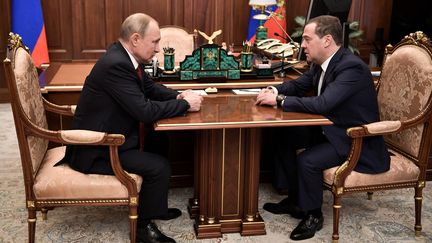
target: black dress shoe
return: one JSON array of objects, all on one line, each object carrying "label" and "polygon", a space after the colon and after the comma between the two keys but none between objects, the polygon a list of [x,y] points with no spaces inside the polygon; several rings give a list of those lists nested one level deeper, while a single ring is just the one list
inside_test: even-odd
[{"label": "black dress shoe", "polygon": [[179,209],[175,208],[168,208],[167,214],[156,217],[155,218],[155,219],[164,220],[169,220],[174,219],[180,217],[182,213]]},{"label": "black dress shoe", "polygon": [[284,199],[278,203],[265,203],[263,207],[263,209],[274,214],[289,214],[293,217],[297,219],[303,219],[305,215],[306,214],[302,211],[301,211],[299,207],[294,204],[295,203],[290,202],[288,198]]},{"label": "black dress shoe", "polygon": [[313,237],[317,231],[321,230],[323,226],[323,219],[324,221],[322,214],[320,217],[316,217],[311,214],[310,214],[300,222],[298,226],[294,229],[290,235],[290,239],[295,240],[301,240],[308,239]]},{"label": "black dress shoe", "polygon": [[136,241],[139,243],[174,243],[176,242],[173,238],[168,237],[161,232],[159,230],[155,224],[154,223],[150,223],[146,225],[147,226],[137,228],[137,237]]}]

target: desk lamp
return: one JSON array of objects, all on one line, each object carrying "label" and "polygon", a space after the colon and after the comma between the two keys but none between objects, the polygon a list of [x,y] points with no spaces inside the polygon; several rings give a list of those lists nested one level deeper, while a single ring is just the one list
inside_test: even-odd
[{"label": "desk lamp", "polygon": [[267,28],[263,27],[264,21],[268,19],[268,15],[264,14],[267,7],[273,5],[277,5],[276,0],[250,0],[248,4],[254,8],[254,9],[258,9],[262,12],[252,17],[255,19],[259,20],[260,25],[256,30],[256,41],[261,40],[267,39]]}]

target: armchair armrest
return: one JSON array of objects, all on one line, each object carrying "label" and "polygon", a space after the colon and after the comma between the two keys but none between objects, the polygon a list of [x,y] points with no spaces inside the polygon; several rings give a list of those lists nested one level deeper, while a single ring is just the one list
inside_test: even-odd
[{"label": "armchair armrest", "polygon": [[402,125],[400,121],[381,121],[379,122],[371,123],[363,126],[367,131],[370,135],[382,135],[395,132],[399,130],[400,129]]},{"label": "armchair armrest", "polygon": [[63,115],[69,116],[73,116],[75,112],[76,108],[76,105],[57,105],[48,101],[47,100],[43,98],[43,102],[45,110],[58,114]]},{"label": "armchair armrest", "polygon": [[379,121],[381,122],[376,122],[360,126],[361,127],[354,127],[347,129],[347,135],[351,137],[351,138],[364,137],[370,136],[383,135],[393,133],[398,131],[401,129],[402,125],[401,121]]},{"label": "armchair armrest", "polygon": [[[70,144],[99,144],[104,143],[106,135],[107,136],[117,136],[117,135],[87,130],[61,130],[60,133],[60,138],[62,139],[63,143]],[[107,144],[108,145],[111,143]]]},{"label": "armchair armrest", "polygon": [[393,133],[401,130],[402,125],[401,121],[381,121],[347,129],[347,135],[352,138],[352,142],[349,155],[345,162],[338,168],[335,174],[334,183],[335,188],[343,188],[346,177],[353,171],[357,164],[360,157],[362,146],[363,137],[382,135]]}]

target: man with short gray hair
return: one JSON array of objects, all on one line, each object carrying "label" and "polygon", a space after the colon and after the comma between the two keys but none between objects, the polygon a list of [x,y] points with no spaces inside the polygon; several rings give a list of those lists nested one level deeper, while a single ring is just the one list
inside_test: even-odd
[{"label": "man with short gray hair", "polygon": [[[151,220],[156,219],[169,220],[181,216],[181,210],[174,208],[168,208],[167,201],[170,175],[171,171],[169,161],[159,152],[160,146],[153,149],[158,140],[154,138],[160,135],[151,130],[147,131],[144,142],[144,151],[140,150],[139,122],[146,123],[147,127],[160,119],[183,115],[187,112],[200,111],[202,97],[190,90],[180,93],[155,82],[144,72],[143,64],[150,62],[156,53],[160,51],[159,42],[161,38],[158,22],[144,13],[136,13],[125,19],[121,28],[119,41],[110,46],[106,53],[99,59],[86,79],[79,100],[73,121],[73,128],[123,134],[125,138],[124,144],[119,147],[119,158],[124,170],[142,176],[143,180],[139,196],[137,232],[137,242],[175,242],[172,238],[165,236]],[[108,149],[98,146],[69,146],[64,161],[69,163],[72,168],[85,173],[108,174],[113,174]]]}]

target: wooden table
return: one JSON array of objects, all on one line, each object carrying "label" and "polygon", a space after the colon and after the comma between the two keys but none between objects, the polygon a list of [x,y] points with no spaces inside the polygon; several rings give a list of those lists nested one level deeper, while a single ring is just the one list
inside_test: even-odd
[{"label": "wooden table", "polygon": [[256,96],[244,95],[206,95],[200,112],[189,113],[185,116],[160,120],[155,126],[155,130],[163,131],[184,130],[197,130],[196,134],[194,170],[194,196],[190,199],[188,208],[191,218],[195,218],[195,227],[197,238],[221,237],[222,233],[239,232],[242,236],[266,234],[264,222],[258,211],[259,158],[260,159],[261,128],[276,126],[327,125],[332,123],[327,119],[318,115],[288,112],[283,112],[279,109],[266,106],[254,106]]},{"label": "wooden table", "polygon": [[[89,61],[87,62],[55,62],[51,63],[49,68],[40,76],[40,83],[42,88],[43,96],[51,102],[59,105],[64,104],[72,105],[77,103],[86,77],[96,62]],[[170,141],[171,148],[167,157],[171,161],[172,172],[170,182],[170,187],[179,187],[192,186],[193,182],[194,160],[194,154],[195,132],[181,131],[172,131],[167,133]],[[217,87],[219,91],[218,94],[225,93],[232,93],[231,89],[236,88],[262,88],[271,85],[279,84],[283,80],[276,78],[259,79],[221,80],[218,81],[210,79],[195,81],[182,81],[171,78],[165,79],[161,78],[156,80],[171,88],[180,90],[185,89],[204,89],[210,87]],[[70,128],[72,124],[72,118],[48,113],[47,115],[49,126],[53,130]],[[263,179],[269,174],[269,170],[264,168],[264,174]]]}]

